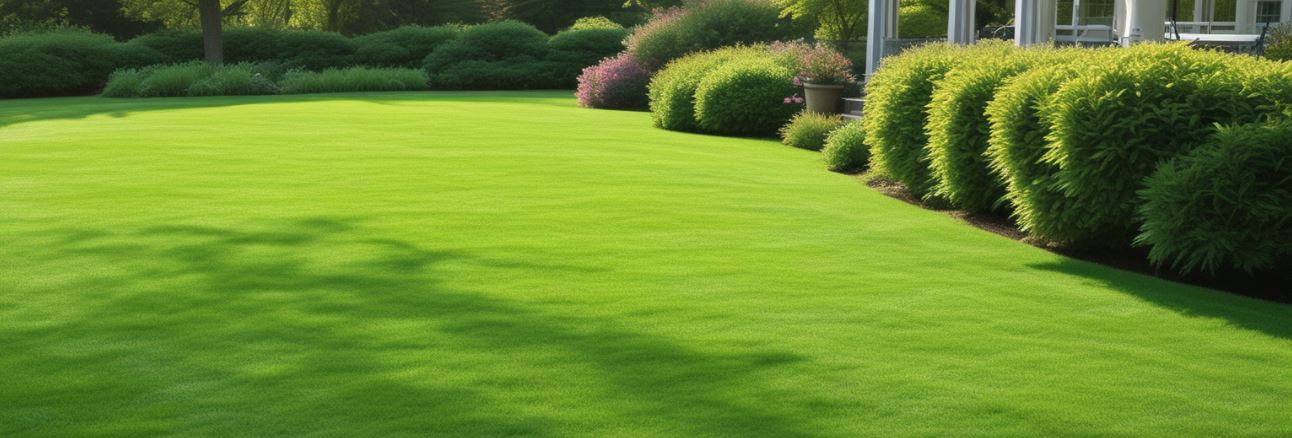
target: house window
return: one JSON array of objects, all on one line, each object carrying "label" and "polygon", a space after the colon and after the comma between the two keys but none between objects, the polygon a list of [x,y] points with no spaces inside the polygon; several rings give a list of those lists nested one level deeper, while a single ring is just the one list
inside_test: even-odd
[{"label": "house window", "polygon": [[1281,1],[1263,1],[1257,1],[1256,16],[1256,24],[1277,23],[1280,21],[1281,9]]}]

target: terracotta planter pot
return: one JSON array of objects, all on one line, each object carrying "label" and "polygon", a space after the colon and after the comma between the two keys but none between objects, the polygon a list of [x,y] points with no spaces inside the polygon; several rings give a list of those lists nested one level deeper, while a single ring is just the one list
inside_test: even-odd
[{"label": "terracotta planter pot", "polygon": [[805,83],[804,86],[806,105],[806,110],[822,114],[831,115],[838,114],[841,101],[841,97],[845,87],[844,85],[832,85]]}]

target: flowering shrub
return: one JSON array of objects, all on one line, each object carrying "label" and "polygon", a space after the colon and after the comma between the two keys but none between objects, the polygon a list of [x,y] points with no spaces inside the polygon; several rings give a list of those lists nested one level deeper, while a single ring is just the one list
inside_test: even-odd
[{"label": "flowering shrub", "polygon": [[626,52],[614,57],[604,59],[601,63],[584,69],[579,77],[576,96],[581,106],[592,108],[630,109],[644,109],[648,106],[647,89],[652,73],[647,69],[630,54]]},{"label": "flowering shrub", "polygon": [[856,78],[852,73],[852,64],[850,60],[836,50],[819,44],[814,46],[810,46],[798,54],[802,64],[799,74],[795,78],[795,85],[799,86],[803,83],[840,85],[855,82]]}]

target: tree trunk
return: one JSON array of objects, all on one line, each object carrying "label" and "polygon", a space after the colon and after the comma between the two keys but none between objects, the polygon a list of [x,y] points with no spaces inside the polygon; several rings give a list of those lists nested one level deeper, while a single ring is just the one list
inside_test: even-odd
[{"label": "tree trunk", "polygon": [[199,0],[199,8],[200,20],[203,36],[203,44],[206,62],[214,64],[221,64],[223,60],[222,27],[222,20],[223,12],[221,7],[220,0]]}]

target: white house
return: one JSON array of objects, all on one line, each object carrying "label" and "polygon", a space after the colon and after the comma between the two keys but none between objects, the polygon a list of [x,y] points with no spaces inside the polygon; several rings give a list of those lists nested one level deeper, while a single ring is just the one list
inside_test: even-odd
[{"label": "white house", "polygon": [[[1292,0],[1015,0],[1015,43],[1022,46],[1053,42],[1098,42],[1128,45],[1143,41],[1159,41],[1169,39],[1243,42],[1257,40],[1266,24],[1292,21]],[[866,74],[872,74],[886,53],[886,42],[896,36],[898,0],[870,0]],[[975,40],[974,0],[949,0],[948,41],[955,43],[971,43]]]}]

